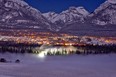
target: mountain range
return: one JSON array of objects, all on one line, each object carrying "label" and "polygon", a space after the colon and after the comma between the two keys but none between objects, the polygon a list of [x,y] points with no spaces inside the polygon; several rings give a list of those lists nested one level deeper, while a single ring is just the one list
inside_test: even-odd
[{"label": "mountain range", "polygon": [[44,31],[49,32],[47,31],[53,32],[64,33],[68,33],[76,35],[82,35],[99,36],[116,36],[116,0],[107,0],[96,9],[95,10],[94,12],[90,13],[83,7],[82,6],[78,7],[75,7],[73,6],[66,10],[61,12],[61,13],[50,12],[46,13],[42,13],[38,10],[34,8],[29,5],[23,0],[0,0],[0,32],[5,31],[22,30],[26,30],[24,29],[31,30],[39,32]]}]

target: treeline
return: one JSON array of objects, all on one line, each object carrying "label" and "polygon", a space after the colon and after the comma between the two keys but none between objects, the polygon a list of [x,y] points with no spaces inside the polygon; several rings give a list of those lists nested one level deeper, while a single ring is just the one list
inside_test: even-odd
[{"label": "treeline", "polygon": [[116,53],[116,45],[115,44],[107,45],[96,45],[90,44],[92,45],[81,46],[77,46],[78,49],[76,53],[79,54],[105,54],[112,53]]},{"label": "treeline", "polygon": [[0,42],[0,53],[10,52],[11,53],[33,53],[33,48],[40,46],[41,45],[36,44],[32,44],[22,43],[8,42]]},{"label": "treeline", "polygon": [[[0,42],[0,53],[10,52],[11,53],[23,53],[21,54],[26,53],[35,53],[33,50],[36,48],[41,46],[42,45],[34,44],[21,43],[17,43],[10,41],[12,42]],[[73,46],[77,48],[76,54],[105,54],[112,53],[116,53],[116,45],[114,44],[110,45],[93,45],[79,46]]]}]

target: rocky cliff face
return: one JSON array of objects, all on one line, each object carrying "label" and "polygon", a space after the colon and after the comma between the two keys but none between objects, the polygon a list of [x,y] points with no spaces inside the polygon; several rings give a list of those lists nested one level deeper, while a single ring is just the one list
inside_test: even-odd
[{"label": "rocky cliff face", "polygon": [[13,28],[13,27],[16,28],[17,26],[21,26],[26,28],[30,28],[45,29],[51,29],[51,24],[41,13],[41,12],[35,9],[30,6],[25,2],[22,0],[0,0],[0,21],[2,25],[6,25],[8,26],[5,28],[9,27],[8,25]]},{"label": "rocky cliff face", "polygon": [[92,23],[99,25],[116,25],[116,0],[108,0],[106,1],[102,4],[101,3],[100,7],[99,7],[94,11],[95,12],[90,15],[92,18],[91,17]]},{"label": "rocky cliff face", "polygon": [[53,23],[58,26],[59,29],[63,28],[65,25],[76,22],[80,22],[84,23],[85,22],[85,18],[86,18],[88,14],[89,16],[89,12],[87,11],[82,7],[70,7],[69,9],[64,11],[59,14],[52,12],[44,13],[43,15]]}]

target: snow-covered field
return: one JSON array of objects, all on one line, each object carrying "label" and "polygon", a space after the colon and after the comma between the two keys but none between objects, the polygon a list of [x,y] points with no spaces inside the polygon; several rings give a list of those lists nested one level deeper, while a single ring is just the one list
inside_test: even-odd
[{"label": "snow-covered field", "polygon": [[[2,57],[10,61],[12,61],[12,63],[0,63],[0,77],[116,77],[116,54],[98,55],[79,55],[61,56],[48,56],[43,59],[38,57],[37,55],[27,54],[23,55],[19,54],[12,54],[6,53],[8,54],[0,54],[0,58]],[[21,63],[15,63],[13,62],[17,59],[20,59],[21,61]]]}]

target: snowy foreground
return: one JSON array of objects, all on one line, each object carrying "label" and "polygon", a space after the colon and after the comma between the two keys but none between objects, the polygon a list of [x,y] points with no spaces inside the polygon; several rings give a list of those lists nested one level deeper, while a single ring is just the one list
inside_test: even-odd
[{"label": "snowy foreground", "polygon": [[[116,54],[100,55],[79,55],[61,56],[48,56],[43,59],[38,57],[37,55],[28,54],[24,55],[18,54],[12,54],[6,53],[8,54],[0,54],[0,58],[4,58],[10,61],[12,61],[12,63],[0,63],[0,77],[116,77]],[[13,62],[17,59],[20,59],[21,61],[21,63],[15,63]]]}]

